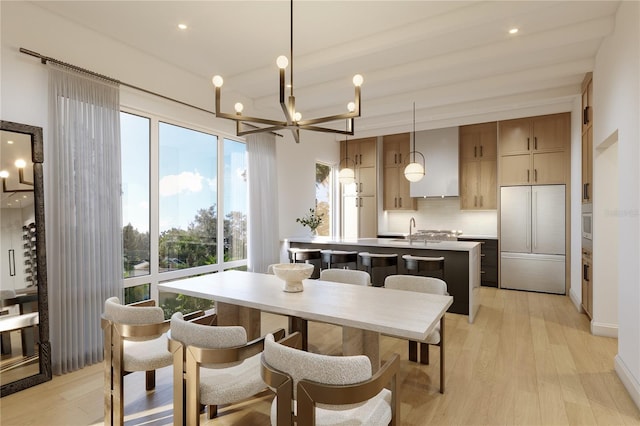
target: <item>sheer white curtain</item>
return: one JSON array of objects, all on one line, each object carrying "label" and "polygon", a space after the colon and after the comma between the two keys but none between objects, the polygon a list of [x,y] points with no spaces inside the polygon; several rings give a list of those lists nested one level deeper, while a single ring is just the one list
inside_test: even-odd
[{"label": "sheer white curtain", "polygon": [[49,134],[45,144],[48,194],[46,209],[50,329],[53,374],[63,374],[103,360],[103,340],[100,320],[105,299],[112,296],[122,297],[123,264],[122,259],[120,123],[119,118],[119,89],[118,85],[49,63]]},{"label": "sheer white curtain", "polygon": [[279,261],[279,234],[276,147],[275,135],[268,133],[247,135],[249,206],[249,226],[248,270],[256,272],[267,272],[268,265]]}]

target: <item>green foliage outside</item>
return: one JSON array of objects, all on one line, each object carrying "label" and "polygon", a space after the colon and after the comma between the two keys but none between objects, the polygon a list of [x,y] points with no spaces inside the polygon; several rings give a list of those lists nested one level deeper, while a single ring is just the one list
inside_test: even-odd
[{"label": "green foliage outside", "polygon": [[[159,267],[161,272],[170,270],[181,269],[217,263],[217,209],[214,204],[208,208],[198,210],[193,220],[186,229],[174,228],[161,232],[159,239]],[[149,267],[150,247],[149,232],[141,233],[130,224],[123,227],[124,263],[125,278],[135,276],[134,267],[141,268],[148,271]],[[246,259],[247,233],[247,221],[245,213],[233,211],[227,214],[224,219],[224,261]]]},{"label": "green foliage outside", "polygon": [[[217,209],[215,204],[207,208],[198,210],[193,220],[186,229],[172,228],[161,233],[159,239],[159,267],[161,272],[178,269],[182,269],[217,263]],[[150,241],[148,232],[140,232],[128,223],[123,229],[124,259],[124,278],[135,276],[135,267],[142,269],[144,275],[149,273]],[[224,261],[245,259],[247,255],[247,219],[245,213],[233,211],[226,215],[223,222],[224,230]],[[214,305],[214,301],[182,295],[172,296],[160,301],[166,320],[176,311],[187,313],[199,310],[211,309]],[[131,302],[149,299],[149,283],[125,289],[125,299]]]},{"label": "green foliage outside", "polygon": [[205,311],[214,307],[214,302],[211,300],[198,298],[180,294],[173,298],[167,298],[161,302],[160,306],[163,310],[165,319],[169,319],[174,313],[179,311],[185,314],[199,310]]}]

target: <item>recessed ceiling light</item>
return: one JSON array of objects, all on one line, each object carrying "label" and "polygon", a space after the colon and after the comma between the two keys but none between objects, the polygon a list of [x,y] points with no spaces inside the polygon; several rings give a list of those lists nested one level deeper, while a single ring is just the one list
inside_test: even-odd
[{"label": "recessed ceiling light", "polygon": [[513,34],[511,35],[518,33],[519,29],[517,28],[513,28],[509,30],[509,34]]},{"label": "recessed ceiling light", "polygon": [[8,144],[12,144],[15,142],[12,140],[8,140],[7,142]]},{"label": "recessed ceiling light", "polygon": [[178,23],[178,28],[182,30],[186,30],[188,28],[186,24],[181,24],[183,23],[179,24]]}]

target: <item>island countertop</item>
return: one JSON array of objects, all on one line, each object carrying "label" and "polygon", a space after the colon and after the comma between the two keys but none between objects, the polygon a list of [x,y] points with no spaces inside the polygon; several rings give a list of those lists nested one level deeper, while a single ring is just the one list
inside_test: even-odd
[{"label": "island countertop", "polygon": [[481,243],[468,241],[409,241],[408,239],[394,238],[373,238],[345,239],[326,237],[307,238],[301,237],[293,237],[286,240],[291,243],[306,243],[333,246],[342,245],[347,246],[380,247],[414,249],[439,250],[452,251],[464,251],[469,252]]}]

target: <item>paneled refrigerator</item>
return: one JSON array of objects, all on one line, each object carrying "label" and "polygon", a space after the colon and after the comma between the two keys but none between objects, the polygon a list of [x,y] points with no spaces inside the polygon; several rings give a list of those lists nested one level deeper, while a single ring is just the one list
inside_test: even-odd
[{"label": "paneled refrigerator", "polygon": [[565,185],[541,185],[537,186],[513,186],[501,187],[500,212],[501,288],[561,294],[565,294]]}]

